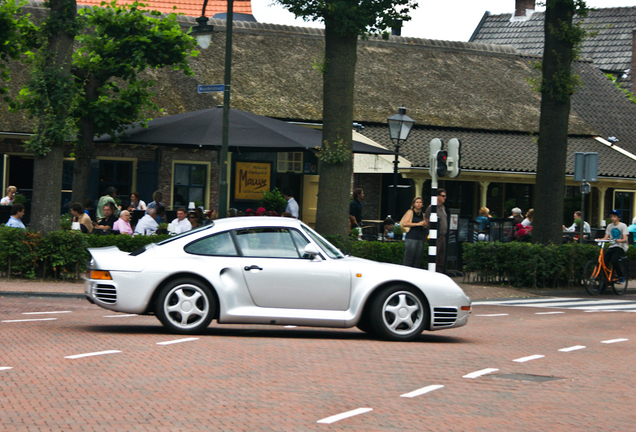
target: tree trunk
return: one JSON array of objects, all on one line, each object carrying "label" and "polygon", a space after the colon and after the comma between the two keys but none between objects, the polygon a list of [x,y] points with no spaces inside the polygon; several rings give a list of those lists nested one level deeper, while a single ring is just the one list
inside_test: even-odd
[{"label": "tree trunk", "polygon": [[[78,124],[79,128],[78,139],[75,150],[75,158],[73,172],[72,195],[72,202],[78,202],[83,205],[88,196],[90,172],[90,164],[94,154],[94,138],[96,130],[96,126],[93,118],[89,115],[84,115],[79,119]],[[100,85],[94,74],[90,73],[85,81],[84,91],[86,96],[84,98],[87,105],[95,101],[98,96],[98,89]]]},{"label": "tree trunk", "polygon": [[570,94],[561,86],[557,86],[557,82],[563,84],[565,79],[569,80],[571,76],[571,63],[573,59],[573,42],[561,38],[553,29],[562,29],[562,22],[571,27],[574,13],[574,0],[552,0],[547,2],[545,22],[545,45],[543,59],[542,93],[536,182],[535,215],[533,222],[533,241],[543,244],[560,244],[562,240],[562,231],[564,204],[566,163],[570,106]]},{"label": "tree trunk", "polygon": [[32,210],[30,227],[35,231],[39,231],[43,234],[60,229],[60,213],[61,203],[62,173],[64,150],[64,146],[54,146],[46,156],[36,156],[34,162],[34,172]]},{"label": "tree trunk", "polygon": [[343,36],[337,32],[336,24],[333,19],[325,18],[325,63],[326,69],[323,80],[323,152],[340,155],[338,163],[331,163],[321,160],[320,165],[320,174],[316,221],[316,230],[324,235],[339,235],[343,237],[347,236],[350,193],[350,186],[353,167],[352,144],[353,105],[355,68],[357,57],[357,35]]},{"label": "tree trunk", "polygon": [[[45,154],[36,154],[34,162],[34,174],[31,222],[31,228],[44,234],[60,229],[60,212],[63,166],[63,159],[65,142],[62,138],[59,142],[50,143],[51,150]],[[44,56],[47,61],[43,68],[49,69],[52,75],[61,72],[70,76],[74,35],[68,33],[65,28],[70,25],[76,16],[76,0],[49,0],[49,6],[50,10],[48,20],[65,23],[59,26],[60,30],[49,36],[45,52],[39,54]],[[58,122],[65,122],[68,111],[68,106],[62,106],[57,109],[60,104],[60,95],[56,93],[57,88],[51,88],[48,95],[59,99],[50,101],[49,106],[53,107]],[[44,124],[39,130],[39,134],[46,134],[46,128],[52,126]],[[55,82],[50,85],[55,86]]]}]

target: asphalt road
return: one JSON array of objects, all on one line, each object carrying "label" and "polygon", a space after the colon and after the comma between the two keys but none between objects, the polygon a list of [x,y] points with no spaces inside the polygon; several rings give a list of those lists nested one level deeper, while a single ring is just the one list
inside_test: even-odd
[{"label": "asphalt road", "polygon": [[617,310],[616,302],[599,308],[545,308],[476,304],[467,327],[425,334],[415,343],[393,343],[378,341],[357,330],[212,325],[205,334],[191,337],[167,334],[154,317],[125,315],[107,311],[77,299],[0,298],[0,431],[295,431],[318,430],[374,431],[561,431],[635,430],[636,374],[636,313]]}]

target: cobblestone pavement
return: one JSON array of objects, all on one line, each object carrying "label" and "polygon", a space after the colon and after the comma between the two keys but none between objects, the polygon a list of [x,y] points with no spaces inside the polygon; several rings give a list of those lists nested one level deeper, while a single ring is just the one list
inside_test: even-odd
[{"label": "cobblestone pavement", "polygon": [[[0,429],[4,431],[193,431],[302,431],[319,430],[370,431],[564,431],[633,430],[636,414],[631,407],[636,400],[635,373],[636,313],[568,310],[558,314],[540,314],[547,309],[476,304],[467,327],[425,334],[415,343],[391,343],[376,340],[355,329],[334,330],[254,326],[221,326],[214,324],[203,334],[192,338],[167,334],[154,317],[116,314],[77,299],[0,297],[0,408]],[[363,408],[357,415],[339,420],[331,417]],[[88,353],[103,353],[89,357],[67,358]],[[473,372],[485,373],[475,378],[463,378]]]}]

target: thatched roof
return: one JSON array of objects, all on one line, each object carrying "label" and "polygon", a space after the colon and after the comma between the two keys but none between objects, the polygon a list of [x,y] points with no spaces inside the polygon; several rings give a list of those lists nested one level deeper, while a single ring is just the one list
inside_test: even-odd
[{"label": "thatched roof", "polygon": [[[420,125],[499,131],[538,132],[540,95],[534,91],[528,81],[538,76],[530,64],[532,59],[520,56],[512,47],[398,37],[391,37],[389,41],[375,39],[359,41],[354,116],[357,121],[382,123],[402,105],[408,107],[408,113]],[[324,58],[324,36],[322,30],[247,22],[236,22],[233,40],[232,87],[232,108],[277,118],[310,121],[322,121],[322,77],[316,66]],[[225,48],[224,21],[212,19],[217,31],[213,34],[211,46],[190,62],[195,74],[192,78],[170,70],[148,71],[147,75],[157,81],[155,99],[166,115],[208,108],[222,103],[221,94],[197,94],[197,84],[222,84]],[[26,133],[34,128],[22,114],[8,114],[0,112],[0,130]],[[574,110],[569,124],[571,134],[592,134],[596,130]],[[23,82],[27,71],[23,65],[13,64],[12,90],[14,94]],[[37,15],[43,12],[32,3],[24,9]],[[194,24],[194,17],[180,17],[184,27]]]}]

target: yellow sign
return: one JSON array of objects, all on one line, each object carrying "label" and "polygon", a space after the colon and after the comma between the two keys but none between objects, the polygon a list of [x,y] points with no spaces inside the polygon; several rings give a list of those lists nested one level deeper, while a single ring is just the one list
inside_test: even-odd
[{"label": "yellow sign", "polygon": [[241,200],[259,200],[263,198],[263,192],[270,190],[271,168],[271,163],[257,162],[237,162],[235,172],[235,192],[234,199]]}]

